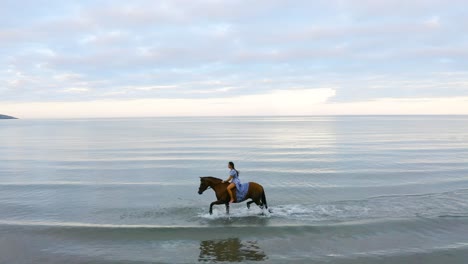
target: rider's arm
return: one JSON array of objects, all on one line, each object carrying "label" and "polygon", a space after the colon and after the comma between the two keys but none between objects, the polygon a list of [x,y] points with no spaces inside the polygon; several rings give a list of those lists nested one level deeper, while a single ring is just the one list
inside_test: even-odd
[{"label": "rider's arm", "polygon": [[222,182],[224,183],[225,182],[230,182],[228,181],[232,180],[233,176],[228,176],[230,177],[226,180]]}]

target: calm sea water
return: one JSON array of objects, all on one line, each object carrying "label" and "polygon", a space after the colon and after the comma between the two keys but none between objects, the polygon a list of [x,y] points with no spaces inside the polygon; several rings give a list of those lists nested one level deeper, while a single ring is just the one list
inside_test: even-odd
[{"label": "calm sea water", "polygon": [[[332,117],[313,117],[154,118],[47,120],[0,120],[0,263],[154,263],[181,263],[234,261],[280,263],[289,262],[369,263],[407,257],[435,259],[439,256],[456,255],[463,256],[468,250],[468,116],[366,116]],[[271,212],[263,215],[259,208],[247,209],[245,203],[232,205],[230,216],[225,215],[224,206],[215,207],[214,215],[208,215],[208,205],[216,199],[212,190],[198,196],[199,176],[228,178],[227,161],[235,161],[242,181],[256,181],[264,186]]]}]

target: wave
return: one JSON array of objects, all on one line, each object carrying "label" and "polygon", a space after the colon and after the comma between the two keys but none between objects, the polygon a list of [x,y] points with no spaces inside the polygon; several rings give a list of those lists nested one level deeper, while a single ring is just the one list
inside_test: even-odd
[{"label": "wave", "polygon": [[103,185],[101,186],[126,185],[140,185],[169,186],[190,186],[198,184],[196,181],[188,181],[166,182],[153,182],[155,181],[149,182],[97,182],[75,181],[41,181],[39,182],[4,182],[0,183],[0,186],[37,186],[60,185],[65,185],[88,186],[96,186]]},{"label": "wave", "polygon": [[[142,223],[141,227],[155,228],[159,227],[151,223],[167,224],[177,224],[181,226],[207,226],[231,224],[252,225],[275,225],[287,223],[294,225],[318,225],[334,223],[345,223],[353,221],[361,221],[398,218],[433,218],[466,217],[468,210],[468,189],[459,189],[452,191],[437,193],[389,195],[378,196],[362,199],[354,199],[333,201],[316,201],[306,200],[307,196],[297,196],[295,200],[299,200],[303,202],[281,203],[281,196],[270,195],[269,199],[271,212],[259,209],[255,204],[248,210],[244,204],[236,204],[231,207],[231,213],[227,216],[223,205],[213,207],[213,215],[208,214],[209,203],[187,196],[177,207],[171,204],[139,208],[125,207],[95,208],[94,213],[86,213],[76,218],[67,215],[55,216],[55,212],[51,209],[45,209],[37,210],[37,205],[28,199],[24,201],[11,199],[0,202],[3,208],[3,219],[27,219],[36,220],[40,222],[29,222],[38,225],[46,225],[50,223],[58,225],[58,221],[79,219],[82,221],[98,219],[113,227],[119,224],[135,224]],[[41,222],[39,214],[57,222]],[[78,204],[83,211],[89,207]],[[74,222],[69,222],[66,226],[72,226]],[[25,191],[29,192],[29,188]]]},{"label": "wave", "polygon": [[81,228],[100,228],[107,229],[124,228],[147,229],[147,228],[154,229],[162,229],[185,228],[203,228],[200,226],[182,226],[160,225],[133,224],[101,224],[95,223],[73,222],[57,222],[35,221],[25,221],[19,220],[21,221],[9,220],[0,220],[0,225],[17,226],[22,226],[45,227],[58,227]]},{"label": "wave", "polygon": [[[277,236],[283,234],[287,234],[299,236],[307,234],[320,234],[327,231],[331,234],[339,234],[343,232],[353,232],[355,237],[365,236],[374,232],[389,233],[410,233],[419,234],[425,236],[431,236],[435,234],[446,234],[451,233],[455,230],[467,230],[468,226],[468,222],[466,218],[451,217],[449,218],[435,218],[431,219],[423,218],[397,218],[375,219],[365,219],[342,222],[318,222],[309,224],[290,222],[282,222],[272,223],[268,221],[260,222],[237,222],[239,221],[212,223],[208,225],[193,224],[179,225],[139,224],[124,224],[50,221],[4,220],[0,220],[0,228],[4,229],[8,227],[26,229],[30,228],[47,232],[77,232],[81,234],[85,233],[92,235],[97,232],[106,233],[112,233],[117,232],[123,236],[132,234],[133,231],[135,235],[142,234],[163,234],[167,237],[178,237],[185,236],[198,238],[197,235],[209,235],[217,238],[222,234],[228,237],[232,235],[246,235]],[[211,219],[219,219],[219,216],[215,216]]]},{"label": "wave", "polygon": [[[97,223],[75,222],[36,221],[14,220],[0,220],[0,226],[36,227],[59,228],[82,229],[143,229],[166,230],[170,231],[173,230],[210,230],[225,229],[227,225],[168,225],[146,224],[119,224]],[[373,219],[335,223],[305,224],[284,223],[278,224],[270,224],[262,226],[247,224],[242,224],[236,223],[228,225],[231,228],[271,229],[280,229],[284,228],[295,229],[312,229],[316,230],[317,227],[321,227],[352,226],[384,223],[397,222],[410,222],[415,220],[413,219],[393,218],[391,219]],[[218,219],[221,217],[215,215],[213,216],[200,216],[212,219]],[[223,216],[227,220],[230,216]]]},{"label": "wave", "polygon": [[[347,184],[342,182],[338,183],[326,182],[314,182],[303,180],[298,178],[293,182],[280,182],[280,183],[269,181],[263,185],[269,189],[300,188],[310,188],[310,190],[340,188],[347,188],[352,189],[357,188],[376,187],[400,187],[426,185],[455,184],[460,185],[468,183],[468,177],[462,176],[449,178],[408,180],[395,183],[396,182],[372,182],[372,177],[369,175],[369,180],[365,179],[361,180],[357,183],[356,182]],[[6,181],[0,182],[0,186],[58,186],[62,185],[73,186],[126,186],[130,185],[139,186],[199,186],[198,177],[194,177],[193,179],[186,180],[150,181],[135,181],[131,182],[125,181],[76,181],[58,180],[52,181],[48,180],[40,181]]]},{"label": "wave", "polygon": [[442,263],[444,259],[456,260],[448,263],[465,263],[464,259],[464,255],[457,256],[456,252],[460,250],[468,250],[468,243],[462,242],[458,242],[456,243],[449,243],[445,245],[435,246],[426,248],[414,247],[400,248],[365,251],[361,251],[345,254],[328,254],[318,259],[326,259],[327,263],[331,261],[335,262],[341,260],[353,260],[348,263]]},{"label": "wave", "polygon": [[[340,189],[346,188],[349,189],[370,188],[403,187],[418,186],[452,184],[462,185],[468,182],[468,178],[465,176],[455,177],[457,178],[423,179],[394,182],[390,181],[384,182],[372,182],[372,177],[369,176],[369,179],[364,178],[357,183],[355,182],[347,184],[344,182],[314,182],[303,180],[296,179],[294,182],[267,182],[263,185],[270,190],[273,189],[286,189],[296,188],[301,189],[308,188],[312,190],[327,189],[331,189],[335,188]],[[150,181],[136,181],[132,182],[122,181],[69,181],[65,180],[47,181],[26,181],[22,182],[18,181],[7,182],[9,181],[0,182],[0,187],[17,186],[19,187],[26,186],[89,186],[93,187],[100,186],[183,186],[196,188],[198,183],[198,177],[194,177],[193,179],[187,180]]]}]

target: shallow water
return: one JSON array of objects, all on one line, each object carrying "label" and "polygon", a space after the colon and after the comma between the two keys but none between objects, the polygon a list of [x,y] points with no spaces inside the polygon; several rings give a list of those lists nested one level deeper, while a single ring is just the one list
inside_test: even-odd
[{"label": "shallow water", "polygon": [[[347,117],[241,117],[219,118],[158,118],[63,120],[5,120],[0,123],[0,262],[95,263],[179,263],[235,261],[280,263],[291,262],[371,263],[378,260],[411,261],[411,257],[447,261],[438,257],[453,257],[452,262],[462,259],[468,248],[468,116],[351,116]],[[230,159],[236,163],[242,181],[256,181],[264,186],[271,213],[256,208],[247,209],[245,203],[232,205],[229,217],[224,213],[224,206],[215,207],[213,216],[208,214],[208,206],[215,198],[211,189],[198,196],[199,176],[228,177],[227,163]]]}]

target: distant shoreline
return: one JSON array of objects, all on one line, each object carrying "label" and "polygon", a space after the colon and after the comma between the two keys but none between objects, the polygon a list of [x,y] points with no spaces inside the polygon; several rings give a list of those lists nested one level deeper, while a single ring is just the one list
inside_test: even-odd
[{"label": "distant shoreline", "polygon": [[0,114],[0,119],[18,119],[18,118],[6,115],[4,115]]}]

